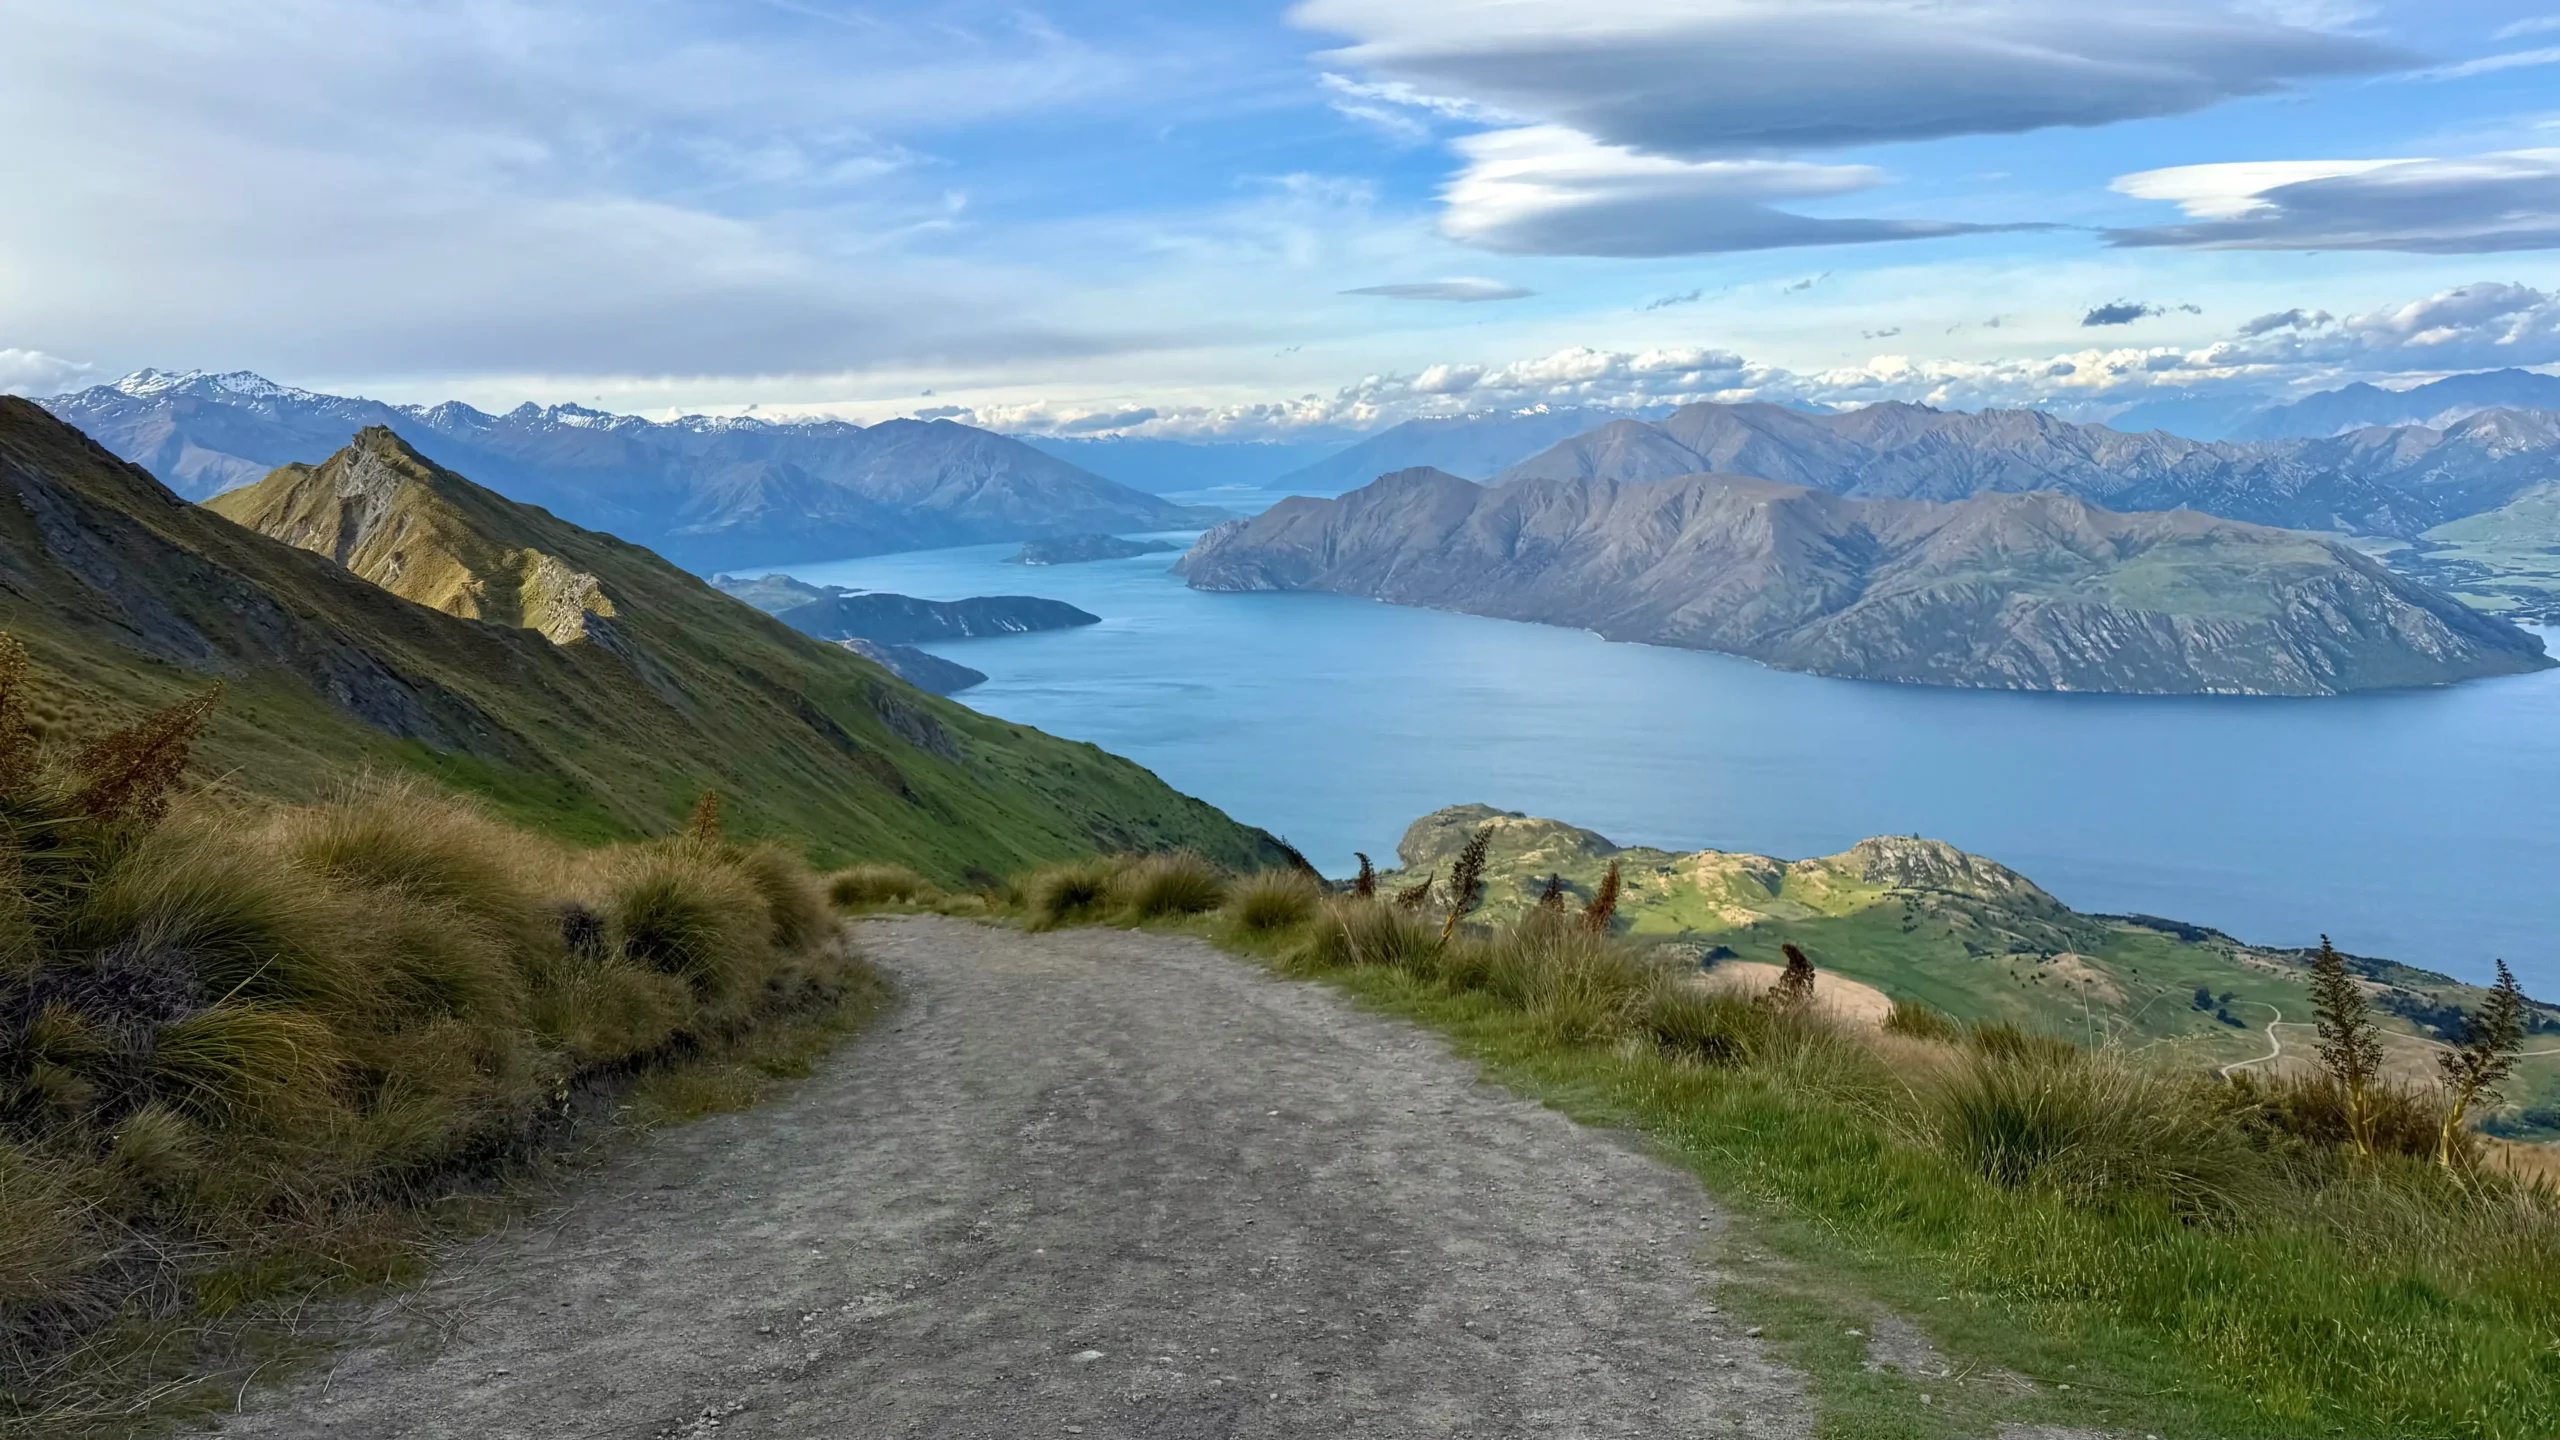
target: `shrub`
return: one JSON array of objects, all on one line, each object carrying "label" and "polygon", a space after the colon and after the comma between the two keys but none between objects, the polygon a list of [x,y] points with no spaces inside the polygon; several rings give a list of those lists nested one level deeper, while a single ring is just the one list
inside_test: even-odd
[{"label": "shrub", "polygon": [[1229,879],[1219,867],[1199,856],[1184,851],[1146,857],[1121,873],[1111,890],[1125,916],[1133,920],[1201,914],[1218,909],[1226,900]]},{"label": "shrub", "polygon": [[1325,895],[1320,885],[1302,872],[1291,870],[1263,871],[1236,882],[1229,894],[1226,908],[1231,921],[1246,932],[1266,933],[1290,929],[1308,922],[1316,913]]},{"label": "shrub", "polygon": [[1053,866],[1033,873],[1022,885],[1022,895],[1034,929],[1046,929],[1093,918],[1112,899],[1115,880],[1126,865],[1125,861],[1098,859]]},{"label": "shrub", "polygon": [[938,889],[910,867],[886,863],[865,863],[851,866],[836,873],[828,880],[828,898],[838,909],[853,910],[871,906],[928,901],[938,896]]},{"label": "shrub", "polygon": [[1967,1038],[1964,1027],[1946,1014],[1920,1002],[1903,999],[1895,999],[1883,1027],[1889,1032],[1921,1040],[1960,1045]]}]

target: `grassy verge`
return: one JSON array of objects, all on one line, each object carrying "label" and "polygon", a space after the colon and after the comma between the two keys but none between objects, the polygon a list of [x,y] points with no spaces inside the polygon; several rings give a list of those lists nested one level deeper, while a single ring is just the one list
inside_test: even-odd
[{"label": "grassy verge", "polygon": [[[2341,1152],[2336,1099],[2315,1083],[2229,1082],[2117,1049],[2089,1049],[1995,1025],[1966,1029],[1913,1012],[1894,1029],[1857,1028],[1781,998],[1714,994],[1643,949],[1552,912],[1475,933],[1381,900],[1329,896],[1308,878],[1265,875],[1232,882],[1194,861],[1161,859],[1045,870],[1015,885],[1009,900],[1029,924],[1174,923],[1444,1032],[1496,1078],[1587,1121],[1641,1130],[1749,1220],[1743,1238],[1725,1240],[1731,1299],[1812,1376],[1831,1435],[1985,1434],[1998,1421],[2070,1421],[2158,1435],[2545,1435],[2560,1431],[2560,1207],[2548,1189],[2475,1168],[2439,1169],[2421,1160],[2431,1101],[2399,1096],[2396,1153],[2363,1163]],[[1887,1314],[1915,1323],[1949,1362],[1881,1364],[1866,1335]]]},{"label": "grassy verge", "polygon": [[819,875],[783,849],[729,843],[711,806],[673,840],[585,849],[508,826],[479,806],[412,783],[360,784],[330,803],[284,808],[172,797],[204,705],[179,707],[78,748],[40,745],[13,700],[24,658],[0,644],[0,1428],[70,1434],[213,1398],[290,1337],[298,1309],[317,1295],[416,1276],[440,1241],[512,1205],[522,1183],[610,1130],[745,1104],[880,1006],[883,982],[845,943]]}]

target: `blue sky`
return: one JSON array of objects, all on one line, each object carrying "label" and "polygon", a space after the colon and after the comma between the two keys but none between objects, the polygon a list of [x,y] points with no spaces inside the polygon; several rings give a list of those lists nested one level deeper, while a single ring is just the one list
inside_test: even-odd
[{"label": "blue sky", "polygon": [[0,10],[0,120],[19,141],[0,231],[0,387],[45,392],[148,366],[233,369],[395,400],[578,400],[618,409],[957,415],[1008,428],[1249,435],[1370,428],[1418,413],[1544,404],[1646,405],[1701,397],[2045,405],[2096,417],[2147,398],[2288,390],[2560,359],[2560,6],[2277,1],[2127,8],[2030,0],[1302,0],[1299,4],[861,4],[840,0],[267,0],[12,0]]}]

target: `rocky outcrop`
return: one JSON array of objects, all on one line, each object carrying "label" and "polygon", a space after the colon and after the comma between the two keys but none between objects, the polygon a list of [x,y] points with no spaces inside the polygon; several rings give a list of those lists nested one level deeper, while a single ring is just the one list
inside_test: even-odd
[{"label": "rocky outcrop", "polygon": [[518,543],[487,516],[474,515],[475,499],[386,428],[374,427],[359,432],[351,444],[318,466],[286,465],[258,483],[216,497],[207,508],[274,539],[327,556],[345,569],[393,593],[455,616],[533,630],[558,645],[597,641],[612,649],[621,648],[608,623],[616,610],[599,579],[532,545]]},{"label": "rocky outcrop", "polygon": [[1706,473],[1636,484],[1574,476],[1482,487],[1435,470],[1392,474],[1335,501],[1298,498],[1208,533],[1177,565],[1195,589],[1318,590],[1592,630],[1609,638],[1719,651],[1811,673],[1925,684],[2039,690],[2307,695],[2436,683],[2548,667],[2540,640],[2325,539],[2183,511],[2120,515],[2056,492],[1990,493],[1951,503],[1847,499],[1810,488]]}]

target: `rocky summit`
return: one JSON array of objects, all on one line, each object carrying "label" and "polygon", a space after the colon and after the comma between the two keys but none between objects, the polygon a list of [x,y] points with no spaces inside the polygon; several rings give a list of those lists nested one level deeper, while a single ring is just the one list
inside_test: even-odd
[{"label": "rocky summit", "polygon": [[1714,473],[1635,483],[1577,475],[1486,486],[1424,468],[1392,474],[1334,501],[1300,498],[1207,533],[1178,565],[1194,588],[1213,591],[1316,590],[1592,630],[1608,638],[1724,652],[1807,673],[1914,683],[2002,689],[2310,696],[2439,683],[2550,667],[2539,639],[2324,538],[2183,511],[2119,514],[2056,491],[1981,494],[1950,503],[1850,499],[1802,486]]}]

